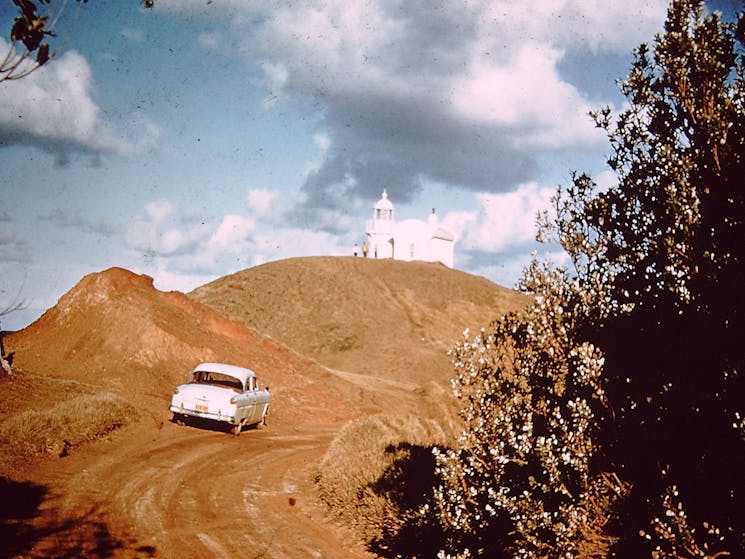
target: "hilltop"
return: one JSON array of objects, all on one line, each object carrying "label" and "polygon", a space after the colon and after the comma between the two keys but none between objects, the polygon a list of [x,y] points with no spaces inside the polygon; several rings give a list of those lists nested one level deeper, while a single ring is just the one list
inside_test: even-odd
[{"label": "hilltop", "polygon": [[189,297],[333,369],[417,383],[448,380],[453,370],[447,353],[466,327],[476,331],[504,312],[526,305],[528,299],[525,295],[497,285],[484,278],[451,269],[438,263],[410,262],[344,257],[304,257],[274,262],[241,271],[216,280],[188,293]]}]

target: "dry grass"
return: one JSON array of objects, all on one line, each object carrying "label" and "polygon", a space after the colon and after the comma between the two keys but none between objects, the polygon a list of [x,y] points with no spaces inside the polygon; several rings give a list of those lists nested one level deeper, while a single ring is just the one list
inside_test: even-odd
[{"label": "dry grass", "polygon": [[211,282],[193,291],[188,295],[226,316],[244,324],[333,369],[422,384],[430,380],[446,383],[453,372],[447,352],[466,327],[475,331],[506,311],[525,306],[529,299],[524,295],[497,285],[483,278],[448,268],[440,264],[342,257],[305,257],[273,262],[238,272]]},{"label": "dry grass", "polygon": [[447,444],[451,436],[446,425],[437,420],[413,416],[404,417],[375,415],[349,423],[342,429],[317,469],[316,484],[321,500],[328,508],[329,515],[345,525],[350,526],[361,539],[375,547],[386,546],[385,542],[401,530],[406,520],[412,516],[421,505],[429,501],[432,477],[434,473],[434,460],[431,450],[433,445]]},{"label": "dry grass", "polygon": [[28,457],[43,454],[65,455],[71,448],[100,438],[132,421],[138,414],[135,408],[121,398],[110,393],[82,394],[60,402],[50,408],[43,410],[27,410],[10,417],[0,424],[0,448],[5,456],[21,456]]}]

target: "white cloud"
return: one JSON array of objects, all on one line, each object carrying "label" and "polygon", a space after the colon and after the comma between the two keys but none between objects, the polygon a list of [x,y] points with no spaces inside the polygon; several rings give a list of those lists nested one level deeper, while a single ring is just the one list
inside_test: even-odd
[{"label": "white cloud", "polygon": [[[335,255],[352,255],[351,242],[348,247],[337,236],[322,232],[288,227],[268,227],[257,229],[253,218],[231,214],[222,217],[217,224],[206,224],[202,229],[185,226],[178,212],[172,213],[167,202],[149,205],[149,210],[140,220],[133,223],[128,236],[129,247],[136,253],[141,253],[138,266],[143,272],[152,276],[157,289],[187,292],[200,285],[233,272],[270,261],[300,256]],[[182,221],[180,229],[173,226],[178,218]],[[159,222],[154,216],[164,219]]]},{"label": "white cloud", "polygon": [[317,157],[307,163],[304,174],[306,178],[311,175],[320,171],[328,155],[329,150],[332,144],[332,141],[328,134],[316,134],[314,137],[314,143],[320,149]]},{"label": "white cloud", "polygon": [[202,274],[192,274],[169,270],[162,262],[158,267],[148,272],[153,279],[153,286],[162,291],[178,291],[183,293],[187,293],[200,286],[217,278],[217,276]]},{"label": "white cloud", "polygon": [[255,228],[255,220],[239,215],[227,215],[222,218],[221,223],[211,237],[209,243],[210,248],[220,250],[232,252],[238,252],[244,249],[249,235]]},{"label": "white cloud", "polygon": [[[389,79],[395,75],[387,71],[389,60],[379,60],[376,56],[386,46],[386,42],[399,36],[402,30],[401,25],[389,16],[387,9],[379,2],[350,2],[342,0],[333,0],[320,5],[311,3],[300,5],[290,3],[272,6],[263,25],[255,37],[248,38],[252,50],[259,50],[267,56],[268,48],[280,55],[279,60],[286,60],[289,64],[272,63],[264,67],[273,71],[269,74],[275,82],[281,76],[283,84],[290,79],[299,84],[317,84],[321,80],[328,89],[392,85],[380,81]],[[277,60],[269,56],[267,60]]]},{"label": "white cloud", "polygon": [[[293,2],[285,0],[269,3],[226,1],[219,10],[206,10],[201,0],[163,1],[163,9],[225,18],[243,38],[241,53],[263,69],[267,91],[263,107],[275,111],[280,104],[295,101],[302,105],[312,98],[320,116],[318,127],[329,140],[323,156],[309,165],[302,191],[306,191],[309,212],[296,212],[297,225],[315,217],[321,201],[347,212],[349,200],[370,200],[379,193],[381,184],[396,184],[411,200],[424,179],[474,191],[506,191],[532,179],[545,152],[597,148],[604,137],[587,115],[590,109],[613,103],[613,99],[596,99],[569,82],[562,70],[575,69],[577,54],[596,71],[603,63],[591,55],[626,53],[661,29],[668,0],[630,0],[619,5],[585,0],[538,0],[529,3],[510,0],[443,1],[436,4],[382,0],[359,1]],[[339,185],[346,185],[345,197],[336,196]]]},{"label": "white cloud", "polygon": [[247,201],[248,207],[252,214],[259,218],[261,218],[269,216],[274,208],[279,196],[279,192],[266,189],[250,189],[247,195]]},{"label": "white cloud", "polygon": [[[131,143],[113,131],[111,127],[101,116],[100,109],[92,97],[94,86],[91,70],[85,58],[74,51],[67,51],[63,55],[20,80],[0,82],[0,136],[5,138],[6,143],[22,143],[36,145],[50,151],[65,152],[79,150],[97,153],[126,154],[134,151]],[[5,52],[8,47],[4,40],[0,38],[0,52]]]},{"label": "white cloud", "polygon": [[272,94],[277,96],[281,95],[286,84],[289,76],[287,68],[283,63],[279,62],[275,63],[265,62],[262,66],[267,79],[269,89]]},{"label": "white cloud", "polygon": [[130,224],[125,235],[126,244],[132,250],[153,256],[167,256],[185,253],[191,251],[208,237],[207,228],[201,222],[191,222],[182,216],[179,207],[167,200],[158,200],[147,205],[144,209],[144,214],[135,218]]},{"label": "white cloud", "polygon": [[614,172],[610,170],[606,170],[598,174],[594,179],[598,186],[602,191],[606,191],[611,188],[618,186],[618,175]]},{"label": "white cloud", "polygon": [[130,121],[130,126],[132,130],[130,137],[137,139],[133,149],[138,153],[142,153],[159,147],[162,134],[161,128],[156,124],[143,112],[137,112],[132,115]]},{"label": "white cloud", "polygon": [[152,221],[161,222],[166,220],[176,215],[177,211],[177,206],[169,200],[157,200],[146,205],[144,209],[146,214]]},{"label": "white cloud", "polygon": [[482,56],[473,61],[466,76],[456,76],[452,85],[454,109],[468,119],[480,123],[491,124],[510,131],[515,147],[527,146],[558,147],[569,144],[579,145],[597,143],[605,139],[605,135],[596,129],[588,116],[592,104],[574,87],[560,78],[557,68],[558,63],[563,56],[562,52],[545,44],[525,43],[508,60],[496,64],[487,56]]},{"label": "white cloud", "polygon": [[441,220],[444,227],[450,230],[454,235],[457,243],[462,239],[467,228],[474,226],[478,219],[478,215],[476,212],[462,211],[456,211],[448,211]]},{"label": "white cloud", "polygon": [[470,217],[460,216],[461,228],[459,246],[465,249],[486,252],[504,252],[516,247],[529,245],[535,243],[536,227],[536,218],[539,212],[548,209],[551,198],[556,189],[539,187],[537,183],[530,182],[519,186],[515,192],[498,194],[480,193],[476,195],[481,207],[480,211]]},{"label": "white cloud", "polygon": [[300,256],[352,255],[352,245],[348,247],[340,243],[341,239],[337,236],[325,232],[294,228],[281,228],[255,234],[252,257],[254,265],[262,262]]},{"label": "white cloud", "polygon": [[605,51],[626,52],[643,41],[649,41],[655,33],[661,30],[668,4],[667,0],[630,0],[622,2],[604,2],[600,0],[535,0],[531,2],[515,2],[511,0],[488,0],[481,3],[482,9],[480,21],[482,33],[497,39],[494,45],[513,44],[517,41],[538,39],[552,44],[563,45],[575,49],[590,49],[594,52]]}]

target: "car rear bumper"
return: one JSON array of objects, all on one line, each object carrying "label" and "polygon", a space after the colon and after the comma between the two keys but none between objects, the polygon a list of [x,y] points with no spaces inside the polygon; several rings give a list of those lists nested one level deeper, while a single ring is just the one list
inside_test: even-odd
[{"label": "car rear bumper", "polygon": [[203,418],[228,423],[232,425],[237,425],[236,420],[234,415],[230,415],[224,414],[219,411],[216,413],[199,411],[186,408],[179,406],[171,405],[169,408],[172,413],[185,416]]}]

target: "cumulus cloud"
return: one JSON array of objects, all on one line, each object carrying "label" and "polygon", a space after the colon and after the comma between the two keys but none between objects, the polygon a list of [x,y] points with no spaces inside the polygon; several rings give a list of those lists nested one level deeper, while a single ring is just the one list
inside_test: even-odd
[{"label": "cumulus cloud", "polygon": [[593,108],[575,87],[561,79],[556,66],[564,54],[556,49],[537,43],[529,43],[521,46],[516,55],[504,64],[493,64],[481,57],[473,61],[466,75],[453,84],[453,105],[455,110],[470,120],[512,130],[511,135],[515,147],[530,149],[558,147],[568,145],[582,146],[596,144],[605,139],[605,135],[591,124],[587,113]]},{"label": "cumulus cloud", "polygon": [[475,250],[485,252],[500,252],[534,243],[536,234],[536,218],[539,212],[549,209],[550,201],[555,192],[554,188],[541,187],[536,183],[532,182],[521,185],[513,192],[495,194],[487,193],[476,194],[480,205],[480,210],[460,218],[460,223],[453,224],[457,231],[459,226],[459,244],[466,250]]},{"label": "cumulus cloud", "polygon": [[667,4],[666,0],[630,0],[620,3],[600,3],[583,0],[571,0],[558,2],[554,0],[538,0],[527,3],[508,0],[492,0],[481,3],[483,17],[479,20],[483,26],[495,25],[494,37],[503,36],[509,44],[516,40],[541,38],[545,42],[556,45],[562,45],[574,50],[590,50],[596,53],[605,52],[626,52],[641,42],[650,40],[661,28],[661,24],[666,14]]},{"label": "cumulus cloud", "polygon": [[297,256],[351,254],[351,248],[345,245],[345,240],[329,233],[298,228],[282,221],[276,212],[277,192],[267,189],[252,189],[247,192],[245,212],[227,214],[219,217],[196,214],[169,200],[157,200],[147,204],[126,230],[126,241],[131,255],[139,261],[137,266],[153,277],[158,288],[187,291],[211,280],[263,262]]},{"label": "cumulus cloud", "polygon": [[[630,0],[615,6],[576,0],[521,2],[510,0],[444,1],[402,0],[275,2],[160,0],[155,10],[172,12],[175,17],[224,19],[243,42],[237,50],[250,61],[245,67],[262,72],[263,110],[280,112],[286,104],[315,111],[317,158],[308,162],[298,197],[280,202],[274,191],[257,187],[246,192],[246,207],[224,216],[189,219],[178,206],[164,200],[147,206],[127,230],[128,247],[154,258],[163,277],[176,286],[179,278],[215,276],[268,260],[301,254],[349,254],[344,241],[361,228],[358,215],[386,188],[395,191],[400,205],[415,201],[426,185],[434,183],[475,197],[480,211],[449,212],[442,221],[459,235],[458,251],[470,256],[497,255],[499,262],[486,265],[493,273],[522,266],[534,242],[536,213],[547,206],[553,191],[534,183],[546,156],[561,151],[597,149],[602,137],[585,113],[608,102],[571,81],[565,68],[579,56],[586,60],[609,53],[625,55],[662,28],[667,0]],[[52,79],[78,95],[81,131],[64,125],[69,115],[51,113],[59,126],[39,131],[26,122],[11,140],[58,148],[71,143],[89,151],[123,153],[138,149],[138,145],[121,141],[104,125],[92,97],[93,80],[82,57],[69,53],[49,68],[65,60],[70,75]],[[218,50],[232,38],[207,31],[193,38],[203,49]],[[159,129],[143,116],[142,124],[152,145],[158,142]],[[7,96],[0,96],[0,115],[14,115],[17,109],[8,105]],[[15,130],[13,117],[0,116],[0,132]],[[43,93],[52,87],[28,81]],[[51,94],[43,102],[53,106]]]},{"label": "cumulus cloud", "polygon": [[257,265],[267,261],[271,261],[290,257],[328,255],[336,256],[352,254],[352,247],[344,245],[342,240],[337,236],[321,231],[314,231],[291,227],[287,227],[255,234],[253,249],[251,256],[251,265]]},{"label": "cumulus cloud", "polygon": [[[68,51],[59,58],[17,81],[0,82],[0,136],[5,144],[20,144],[33,145],[59,155],[62,161],[73,152],[93,154],[126,154],[132,152],[133,145],[114,131],[101,115],[101,111],[92,96],[94,85],[91,70],[85,58],[74,51]],[[0,52],[5,52],[9,44],[0,38]]]},{"label": "cumulus cloud", "polygon": [[[160,255],[146,260],[145,264],[146,272],[154,278],[155,287],[164,290],[177,290],[186,292],[215,279],[246,268],[281,259],[302,256],[335,255],[350,255],[352,248],[342,245],[338,237],[320,231],[316,232],[289,227],[256,231],[244,236],[240,224],[246,224],[242,219],[222,219],[217,230],[210,239],[196,246],[187,254]],[[229,231],[236,234],[237,242],[226,244],[220,241],[228,238],[221,235]]]},{"label": "cumulus cloud", "polygon": [[266,189],[251,189],[248,192],[246,197],[248,208],[252,215],[258,218],[264,218],[271,215],[277,203],[279,196],[279,192]]},{"label": "cumulus cloud", "polygon": [[162,291],[178,291],[183,293],[187,293],[208,282],[216,279],[216,276],[209,274],[195,274],[172,270],[167,267],[164,262],[159,262],[153,269],[148,270],[148,274],[153,278],[154,287]]},{"label": "cumulus cloud", "polygon": [[245,244],[249,235],[255,229],[255,222],[253,219],[238,215],[227,215],[222,218],[221,223],[210,239],[210,245],[217,247],[222,250],[234,252],[239,252],[245,248]]},{"label": "cumulus cloud", "polygon": [[126,243],[130,249],[153,256],[167,256],[185,253],[193,251],[198,244],[208,238],[209,233],[201,222],[191,220],[183,214],[177,205],[167,200],[158,200],[147,205],[144,209],[144,213],[133,220],[126,231]]},{"label": "cumulus cloud", "polygon": [[618,185],[618,177],[614,172],[610,170],[606,170],[598,174],[594,179],[598,186],[601,190],[606,191]]},{"label": "cumulus cloud", "polygon": [[577,55],[627,54],[641,41],[649,41],[662,26],[667,0],[636,0],[603,6],[582,0],[519,2],[511,0],[455,1],[394,0],[258,3],[226,0],[218,11],[206,9],[200,0],[163,1],[161,9],[225,18],[245,37],[241,51],[263,68],[268,95],[263,104],[268,111],[287,101],[314,99],[322,116],[318,127],[329,140],[321,158],[310,167],[303,185],[304,204],[291,214],[294,225],[341,233],[345,216],[377,197],[383,187],[395,188],[402,203],[415,200],[425,183],[434,182],[473,192],[507,192],[532,179],[540,169],[541,155],[557,150],[587,150],[604,139],[587,116],[587,111],[612,101],[592,98],[569,81],[559,68]]},{"label": "cumulus cloud", "polygon": [[[273,90],[317,97],[324,104],[324,127],[332,141],[321,165],[308,175],[303,188],[307,195],[306,212],[296,214],[296,223],[319,218],[318,208],[336,208],[340,216],[349,211],[350,199],[374,200],[382,187],[395,185],[404,202],[415,198],[427,180],[475,191],[508,192],[537,172],[540,153],[555,149],[583,149],[604,139],[587,116],[587,110],[597,105],[561,76],[559,63],[573,52],[630,50],[638,39],[648,38],[664,16],[664,3],[630,2],[623,16],[585,7],[588,3],[544,1],[516,7],[514,2],[476,2],[464,7],[462,3],[388,2],[349,3],[340,1],[301,6],[277,5],[247,41],[247,51],[264,59],[267,80]],[[332,220],[315,222],[324,230],[335,231]]]}]

